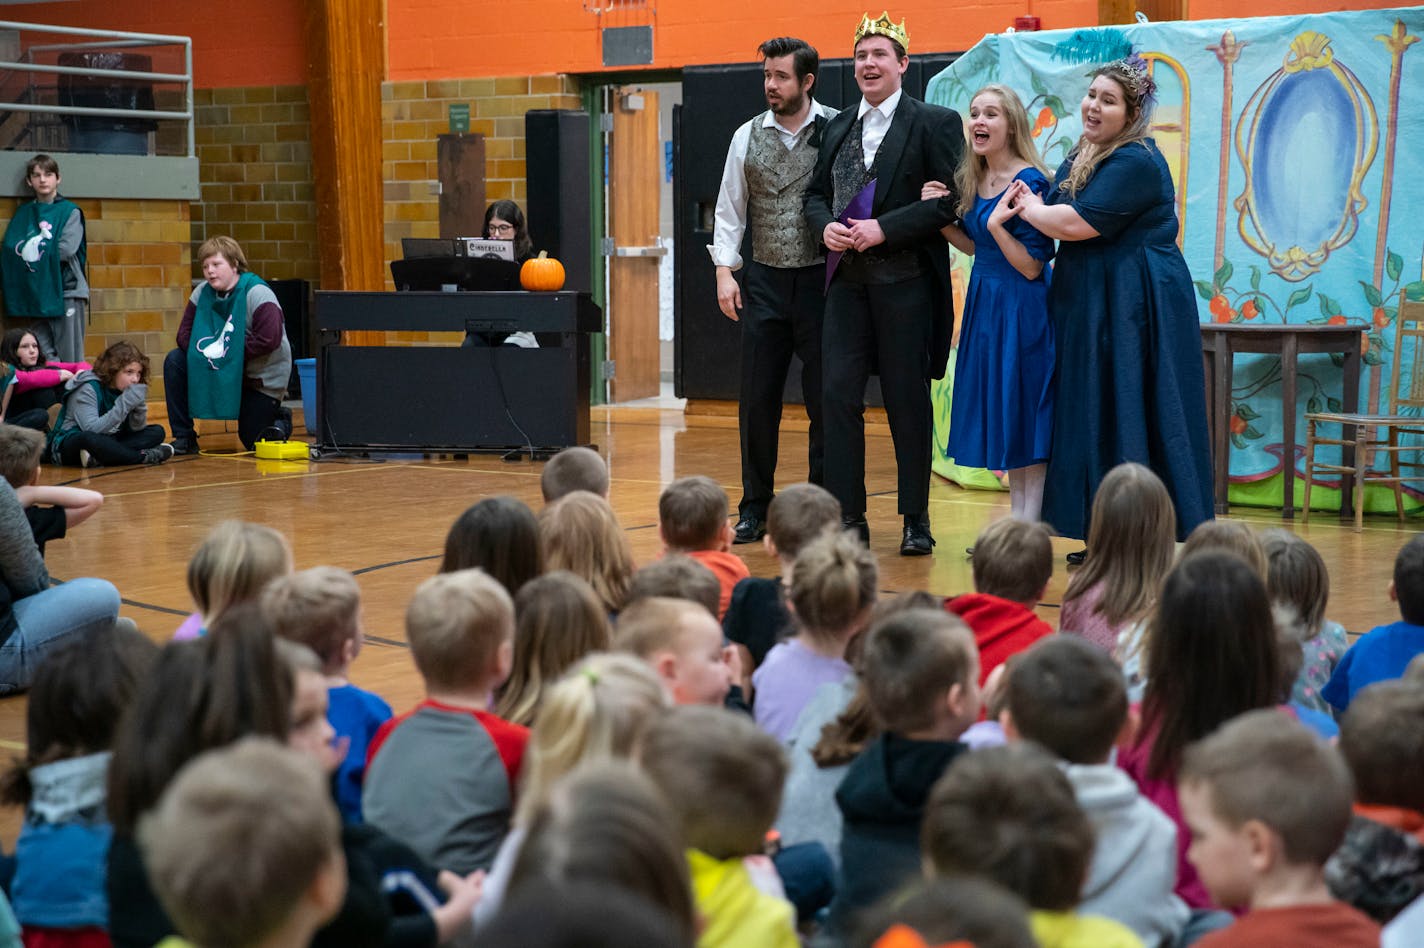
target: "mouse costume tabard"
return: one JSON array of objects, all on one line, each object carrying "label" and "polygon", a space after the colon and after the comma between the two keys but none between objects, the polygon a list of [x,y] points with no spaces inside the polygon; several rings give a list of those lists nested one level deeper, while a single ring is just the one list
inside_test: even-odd
[{"label": "mouse costume tabard", "polygon": [[239,417],[243,381],[247,319],[247,295],[254,287],[266,285],[252,272],[243,272],[233,290],[221,295],[208,285],[202,287],[196,303],[191,335],[186,355],[189,403],[193,417],[233,420]]},{"label": "mouse costume tabard", "polygon": [[[58,197],[51,204],[33,201],[20,205],[6,229],[3,250],[0,254],[0,280],[2,280],[6,311],[10,316],[56,318],[65,317],[64,282],[59,242],[64,227],[74,213],[82,214],[77,205],[65,198]],[[82,238],[75,258],[81,273],[86,264],[87,246]]]}]

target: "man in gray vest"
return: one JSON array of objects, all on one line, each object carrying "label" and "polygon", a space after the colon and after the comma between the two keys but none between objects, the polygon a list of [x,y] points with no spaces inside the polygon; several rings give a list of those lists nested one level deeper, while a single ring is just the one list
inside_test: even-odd
[{"label": "man in gray vest", "polygon": [[[726,317],[742,324],[739,415],[743,493],[733,542],[750,544],[764,536],[768,505],[773,497],[783,393],[793,351],[802,361],[802,390],[809,420],[809,480],[819,485],[823,480],[824,437],[822,423],[821,329],[824,294],[824,258],[818,235],[810,230],[803,212],[803,193],[816,165],[822,128],[833,111],[814,101],[811,94],[819,66],[818,52],[802,40],[784,37],[766,40],[758,50],[763,59],[764,88],[769,109],[737,128],[730,145],[716,207],[713,243],[708,248],[716,268],[718,304]],[[752,237],[752,258],[744,270],[744,288],[732,274],[742,267],[741,245],[748,226]]]}]

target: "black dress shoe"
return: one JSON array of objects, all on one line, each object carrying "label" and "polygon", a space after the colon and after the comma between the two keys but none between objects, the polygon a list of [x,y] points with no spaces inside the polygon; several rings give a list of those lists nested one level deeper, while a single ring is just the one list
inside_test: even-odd
[{"label": "black dress shoe", "polygon": [[1083,564],[1087,555],[1087,548],[1079,551],[1073,552],[1066,554],[1066,560],[1069,565],[1074,566],[1079,566]]},{"label": "black dress shoe", "polygon": [[900,549],[900,556],[918,556],[931,555],[935,542],[931,534],[928,519],[922,516],[906,516]]},{"label": "black dress shoe", "polygon": [[762,539],[766,533],[766,525],[764,519],[748,514],[741,517],[735,526],[733,543],[738,545],[756,542]]},{"label": "black dress shoe", "polygon": [[843,516],[841,522],[843,531],[855,531],[863,543],[869,548],[870,542],[870,535],[867,521],[863,514]]}]

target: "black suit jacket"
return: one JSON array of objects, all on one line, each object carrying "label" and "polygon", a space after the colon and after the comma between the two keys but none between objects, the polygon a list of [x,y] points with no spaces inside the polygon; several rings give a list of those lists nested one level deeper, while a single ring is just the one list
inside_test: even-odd
[{"label": "black suit jacket", "polygon": [[[912,249],[921,253],[934,276],[936,292],[931,367],[934,379],[945,374],[953,328],[952,297],[947,243],[939,229],[955,221],[956,194],[930,201],[921,200],[920,193],[924,182],[938,180],[953,188],[954,175],[965,143],[960,115],[952,110],[920,102],[903,93],[877,154],[878,176],[871,212],[885,233],[884,253]],[[825,129],[817,165],[803,198],[806,220],[819,241],[826,225],[835,219],[831,209],[833,193],[832,165],[856,118],[859,101],[830,119]]]}]

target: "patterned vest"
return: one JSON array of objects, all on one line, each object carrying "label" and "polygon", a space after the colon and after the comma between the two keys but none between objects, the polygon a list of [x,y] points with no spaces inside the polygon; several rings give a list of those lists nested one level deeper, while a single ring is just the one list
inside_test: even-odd
[{"label": "patterned vest", "polygon": [[763,265],[779,268],[797,268],[814,264],[821,256],[816,236],[811,233],[804,216],[802,197],[817,161],[816,122],[810,122],[795,136],[793,148],[787,150],[777,129],[767,127],[758,119],[753,120],[744,167],[748,196],[748,219],[751,224],[753,260]]},{"label": "patterned vest", "polygon": [[880,154],[879,149],[869,169],[864,166],[864,154],[862,141],[863,121],[858,117],[851,126],[836,155],[832,166],[833,198],[832,210],[837,219],[841,217],[852,199],[876,176]]}]

